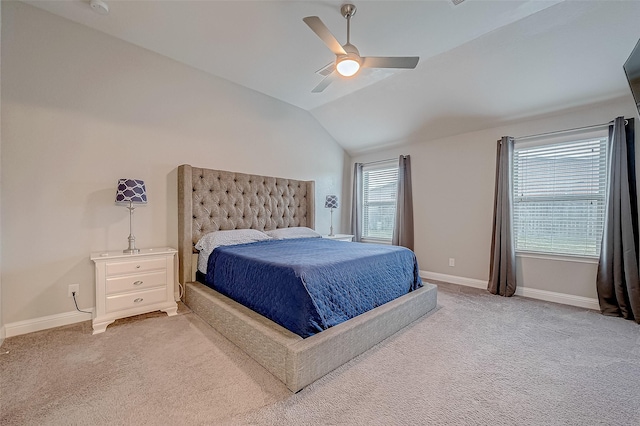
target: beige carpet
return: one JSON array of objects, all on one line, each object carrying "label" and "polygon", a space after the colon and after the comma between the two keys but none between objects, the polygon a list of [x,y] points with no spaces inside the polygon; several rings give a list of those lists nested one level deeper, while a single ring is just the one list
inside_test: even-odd
[{"label": "beige carpet", "polygon": [[277,380],[183,306],[175,318],[159,313],[118,321],[103,334],[92,337],[89,322],[6,339],[0,351],[0,425],[227,424],[311,425],[315,424],[384,425],[394,424],[589,425],[640,425],[640,326],[630,321],[602,316],[596,312],[515,297],[509,300],[471,289],[449,285],[439,290],[439,309],[294,395]]}]

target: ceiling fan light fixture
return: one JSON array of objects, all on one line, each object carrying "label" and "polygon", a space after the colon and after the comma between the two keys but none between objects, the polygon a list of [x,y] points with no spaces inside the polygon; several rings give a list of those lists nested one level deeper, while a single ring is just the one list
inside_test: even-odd
[{"label": "ceiling fan light fixture", "polygon": [[352,53],[350,53],[337,59],[336,64],[336,69],[339,74],[345,77],[350,77],[354,75],[359,71],[360,67],[360,57]]}]

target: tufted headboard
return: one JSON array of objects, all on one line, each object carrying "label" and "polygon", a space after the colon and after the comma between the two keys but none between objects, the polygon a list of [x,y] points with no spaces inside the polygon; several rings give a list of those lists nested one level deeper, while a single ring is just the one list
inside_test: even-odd
[{"label": "tufted headboard", "polygon": [[178,168],[178,226],[179,248],[179,280],[183,284],[192,280],[192,263],[195,243],[207,233],[219,230],[245,229],[270,230],[289,227],[303,226],[315,228],[315,206],[314,181],[303,181],[199,168],[181,164]]}]

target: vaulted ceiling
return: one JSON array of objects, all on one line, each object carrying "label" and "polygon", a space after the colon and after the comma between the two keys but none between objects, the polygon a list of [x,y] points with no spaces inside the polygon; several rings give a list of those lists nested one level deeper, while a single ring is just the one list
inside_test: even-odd
[{"label": "vaulted ceiling", "polygon": [[346,42],[346,20],[339,14],[343,1],[143,1],[105,0],[110,10],[108,15],[98,15],[89,5],[89,0],[53,1],[29,1],[25,2],[309,111],[344,148],[352,154],[387,145],[447,136],[492,127],[506,122],[630,94],[622,66],[640,36],[640,1],[553,1],[467,0],[455,6],[451,0],[409,1],[353,1],[358,10],[351,23],[351,40],[364,56],[421,56],[416,70],[364,69],[352,79],[339,79],[321,93],[310,92],[323,78],[315,72],[336,58],[301,18],[318,15],[341,43]]}]

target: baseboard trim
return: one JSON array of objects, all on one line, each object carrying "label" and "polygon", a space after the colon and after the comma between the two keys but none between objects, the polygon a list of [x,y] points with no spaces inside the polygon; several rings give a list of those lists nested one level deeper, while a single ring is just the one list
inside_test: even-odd
[{"label": "baseboard trim", "polygon": [[[0,328],[0,346],[6,337],[11,337],[60,326],[72,324],[93,319],[93,315],[76,311],[63,313],[6,324]],[[535,299],[595,310],[599,310],[599,303],[597,299],[524,287],[518,287],[515,294],[519,296]],[[475,288],[486,289],[488,282],[481,280],[421,270],[419,275],[426,280],[433,280],[446,282]],[[93,307],[89,310],[93,311]]]},{"label": "baseboard trim", "polygon": [[420,276],[428,281],[429,279],[439,281],[471,287],[485,289],[487,288],[488,282],[486,281],[475,279],[445,274],[420,270]]},{"label": "baseboard trim", "polygon": [[524,287],[517,287],[515,294],[519,296],[557,303],[600,311],[600,309],[598,300],[594,298],[588,298],[586,297],[560,293],[537,289]]},{"label": "baseboard trim", "polygon": [[[532,288],[518,286],[515,295],[534,299],[574,306],[589,309],[600,310],[598,300],[594,298],[590,298],[562,293],[554,292]],[[486,289],[488,285],[487,281],[432,272],[420,270],[420,276],[428,281],[429,279],[439,281],[482,289]]]},{"label": "baseboard trim", "polygon": [[[5,324],[5,334],[7,338],[42,330],[77,323],[93,319],[93,313],[84,313],[76,311],[68,312],[42,317]],[[91,307],[90,311],[94,311]]]}]

